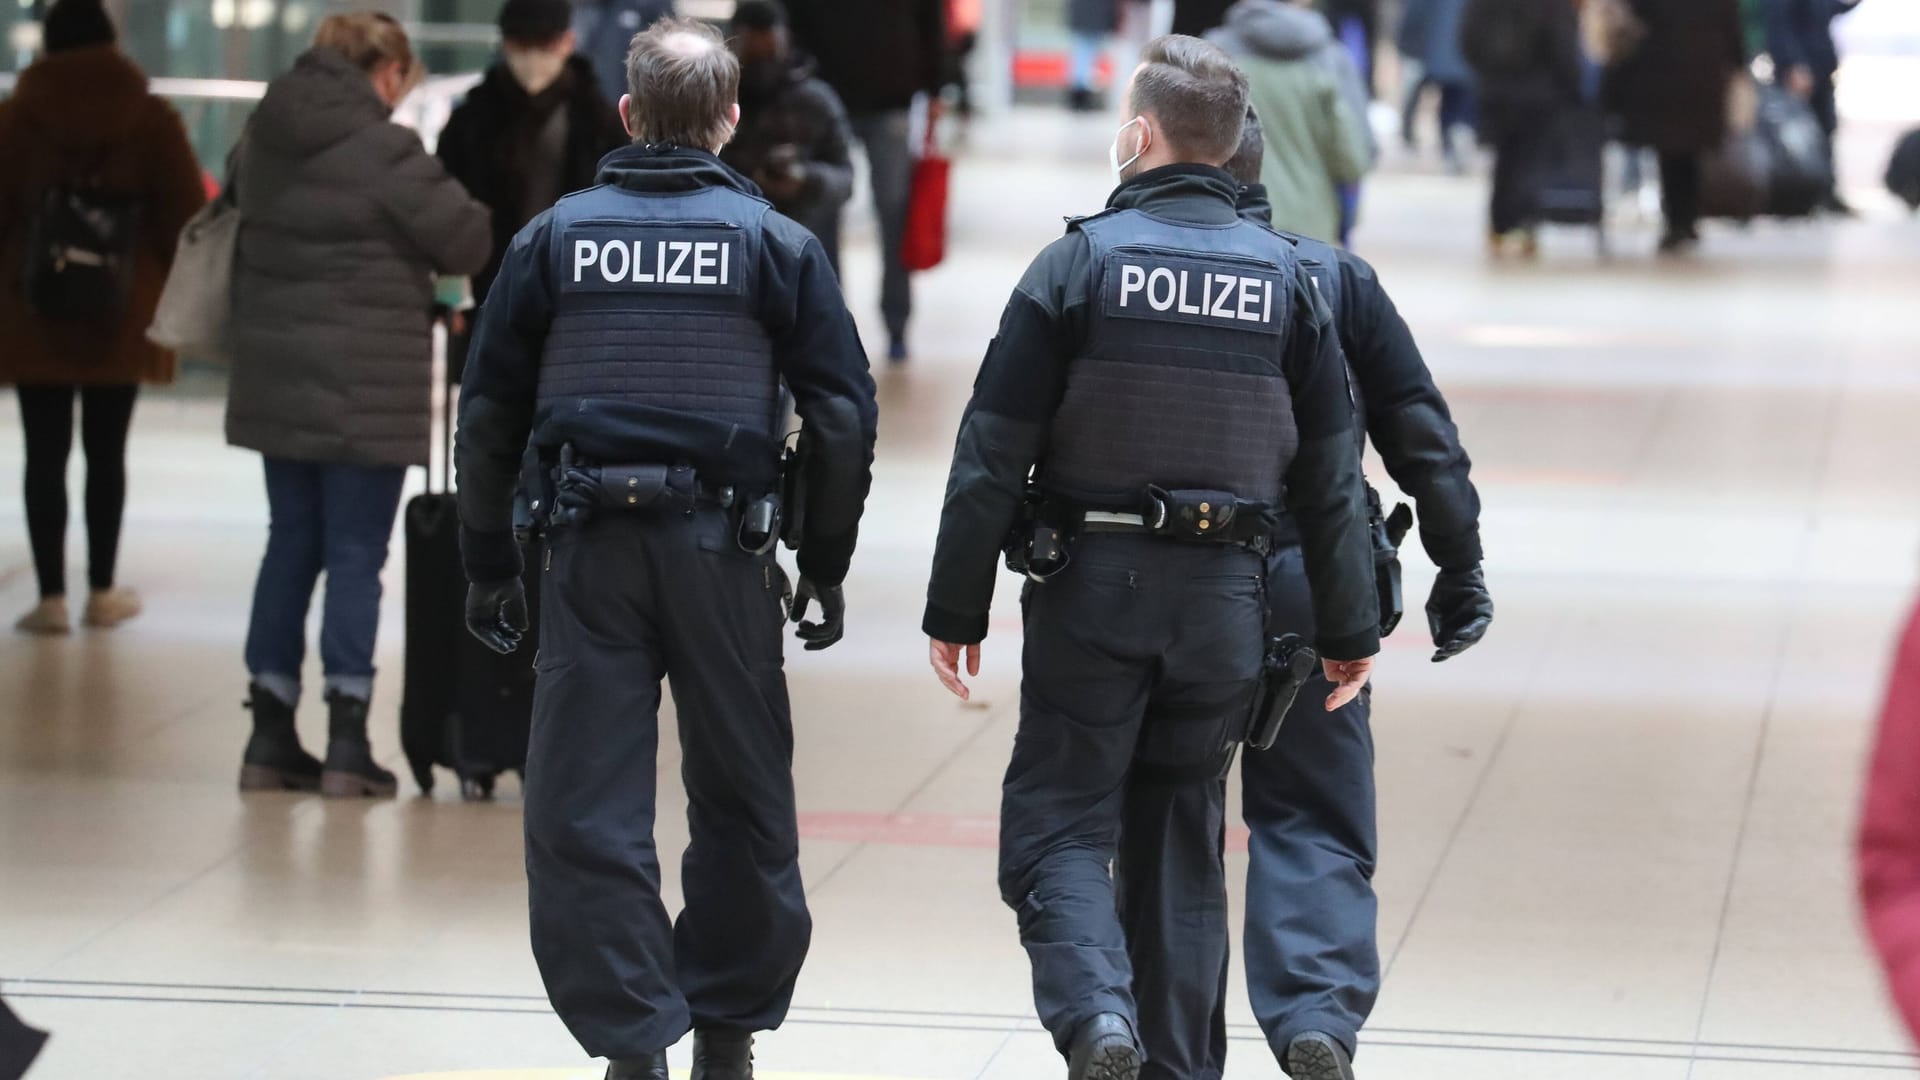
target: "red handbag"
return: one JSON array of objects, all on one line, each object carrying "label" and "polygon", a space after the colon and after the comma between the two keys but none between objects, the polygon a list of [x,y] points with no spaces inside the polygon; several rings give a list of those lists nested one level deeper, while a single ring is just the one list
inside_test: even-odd
[{"label": "red handbag", "polygon": [[929,122],[923,151],[913,165],[906,226],[902,244],[902,258],[907,271],[924,271],[938,266],[945,258],[950,162],[939,149],[936,136],[936,124]]}]

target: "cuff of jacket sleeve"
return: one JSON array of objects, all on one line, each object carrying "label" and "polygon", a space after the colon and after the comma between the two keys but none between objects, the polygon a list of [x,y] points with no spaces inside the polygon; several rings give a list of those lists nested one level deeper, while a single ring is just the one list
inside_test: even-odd
[{"label": "cuff of jacket sleeve", "polygon": [[1377,628],[1354,634],[1337,636],[1320,635],[1316,642],[1317,651],[1323,660],[1347,662],[1365,659],[1375,656],[1380,650],[1380,638]]},{"label": "cuff of jacket sleeve", "polygon": [[1448,537],[1435,536],[1422,532],[1422,544],[1430,558],[1439,569],[1454,572],[1470,570],[1483,562],[1483,551],[1479,531],[1475,529],[1466,533]]},{"label": "cuff of jacket sleeve", "polygon": [[519,545],[511,531],[481,531],[462,526],[460,532],[460,546],[463,565],[468,580],[472,582],[492,582],[518,578],[524,569]]},{"label": "cuff of jacket sleeve", "polygon": [[925,609],[922,625],[924,633],[932,639],[952,644],[977,644],[985,639],[988,629],[988,614],[967,615],[944,608],[930,602]]},{"label": "cuff of jacket sleeve", "polygon": [[829,587],[841,585],[849,572],[852,554],[857,542],[857,532],[830,539],[804,537],[796,557],[796,564],[801,574],[818,585]]}]

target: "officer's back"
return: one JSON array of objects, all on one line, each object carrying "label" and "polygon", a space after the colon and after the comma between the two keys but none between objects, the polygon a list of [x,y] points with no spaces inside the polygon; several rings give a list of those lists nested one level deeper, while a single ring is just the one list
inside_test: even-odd
[{"label": "officer's back", "polygon": [[[534,951],[556,1010],[588,1052],[613,1059],[609,1076],[665,1080],[664,1051],[693,1027],[704,1080],[750,1077],[751,1033],[779,1026],[807,948],[810,926],[798,872],[789,711],[780,653],[787,579],[770,551],[783,530],[799,546],[796,621],[817,601],[824,617],[799,629],[810,650],[838,641],[844,609],[840,595],[868,489],[877,409],[865,358],[822,246],[715,156],[737,122],[738,65],[711,29],[669,20],[635,38],[621,114],[636,142],[602,161],[599,186],[563,199],[517,235],[482,311],[465,382],[458,445],[463,557],[471,580],[468,625],[490,646],[510,652],[525,624],[520,558],[512,533],[513,495],[526,453],[533,504],[547,530],[542,558],[542,635],[525,808]],[[691,840],[684,864],[685,911],[673,925],[662,907],[652,834],[661,681],[670,681],[680,725]],[[782,384],[790,389],[804,426],[796,482],[781,500]]]}]

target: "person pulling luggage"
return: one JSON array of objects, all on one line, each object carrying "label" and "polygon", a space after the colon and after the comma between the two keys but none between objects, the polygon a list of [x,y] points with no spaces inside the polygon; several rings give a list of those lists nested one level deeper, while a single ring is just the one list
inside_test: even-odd
[{"label": "person pulling luggage", "polygon": [[[739,65],[715,31],[695,21],[665,20],[634,39],[621,115],[635,142],[602,161],[599,186],[563,199],[515,237],[481,313],[465,383],[456,447],[469,628],[497,651],[512,651],[527,623],[511,506],[528,444],[540,460],[533,509],[546,516],[539,669],[526,774],[526,834],[533,949],[555,1010],[588,1053],[610,1059],[607,1077],[665,1080],[666,1049],[694,1030],[695,1080],[751,1078],[752,1034],[779,1026],[789,1005],[812,925],[802,893],[782,646],[787,580],[770,551],[779,526],[781,383],[790,388],[804,427],[795,478],[806,494],[784,508],[802,572],[790,612],[809,651],[837,643],[845,620],[842,590],[868,491],[877,413],[874,383],[833,272],[817,239],[770,208],[752,185],[715,156],[738,122]],[[680,723],[691,840],[683,865],[686,906],[675,923],[664,910],[653,834],[661,678],[670,682]],[[816,602],[822,618],[801,623]]]},{"label": "person pulling luggage", "polygon": [[[1222,814],[1218,782],[1246,728],[1264,662],[1264,555],[1283,492],[1300,525],[1333,708],[1354,699],[1370,676],[1379,623],[1345,369],[1323,305],[1289,244],[1235,216],[1239,185],[1219,167],[1237,151],[1249,95],[1247,79],[1220,48],[1189,36],[1165,36],[1150,44],[1125,96],[1127,112],[1111,153],[1121,182],[1102,213],[1078,220],[1030,266],[1007,306],[959,432],[923,619],[934,672],[956,696],[968,696],[959,668],[976,675],[1001,544],[1022,520],[1013,554],[1029,575],[1020,726],[1003,789],[999,883],[1032,963],[1036,1009],[1077,1080],[1196,1076],[1227,947],[1225,880],[1217,848]],[[1125,823],[1153,870],[1189,885],[1194,904],[1179,914],[1193,930],[1177,954],[1151,939],[1173,920],[1162,908],[1120,915],[1111,874],[1127,782],[1142,778],[1189,787],[1204,797],[1194,820]],[[1131,962],[1129,951],[1168,959],[1171,970],[1148,972]]]}]

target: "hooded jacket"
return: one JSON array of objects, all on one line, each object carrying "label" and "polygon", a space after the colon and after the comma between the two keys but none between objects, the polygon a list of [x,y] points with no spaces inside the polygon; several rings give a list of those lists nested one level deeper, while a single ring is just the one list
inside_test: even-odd
[{"label": "hooded jacket", "polygon": [[430,328],[434,273],[471,274],[485,266],[492,246],[490,214],[422,146],[417,134],[394,123],[366,74],[332,51],[314,49],[270,86],[237,153],[236,189],[243,222],[234,265],[233,369],[226,423],[228,442],[272,456],[309,462],[371,466],[427,464],[430,444]]},{"label": "hooded jacket", "polygon": [[1207,36],[1235,57],[1249,77],[1252,105],[1260,120],[1267,145],[1261,177],[1273,206],[1275,227],[1319,239],[1338,240],[1342,211],[1339,186],[1360,181],[1371,161],[1364,86],[1324,16],[1282,0],[1240,0],[1227,13],[1225,25]]},{"label": "hooded jacket", "polygon": [[[174,356],[145,339],[182,227],[206,199],[201,173],[179,115],[165,101],[148,93],[146,75],[113,46],[102,46],[52,53],[24,70],[13,96],[0,104],[0,238],[0,383],[103,385],[170,382],[177,371]],[[130,302],[118,323],[108,327],[46,323],[26,309],[19,285],[28,233],[42,193],[50,186],[90,169],[108,190],[139,194],[141,218]]]}]

